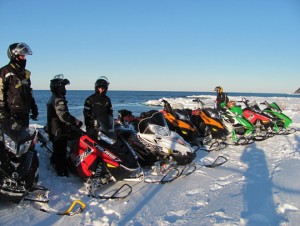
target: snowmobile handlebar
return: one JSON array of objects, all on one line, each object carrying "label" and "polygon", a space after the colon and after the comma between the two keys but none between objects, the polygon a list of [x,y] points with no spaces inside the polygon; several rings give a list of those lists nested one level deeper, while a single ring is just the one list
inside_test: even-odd
[{"label": "snowmobile handlebar", "polygon": [[250,101],[244,97],[242,98],[242,102],[247,103]]},{"label": "snowmobile handlebar", "polygon": [[269,105],[270,104],[266,101],[263,102],[259,104],[265,105]]},{"label": "snowmobile handlebar", "polygon": [[161,102],[165,104],[169,102],[168,101],[164,99],[160,99]]},{"label": "snowmobile handlebar", "polygon": [[198,103],[198,107],[199,109],[203,109],[205,104],[203,101],[202,102],[200,98],[197,98],[192,100],[193,102],[197,102]]},{"label": "snowmobile handlebar", "polygon": [[244,97],[243,96],[242,100],[238,101],[235,102],[239,103],[243,103],[247,106],[248,106],[249,100]]},{"label": "snowmobile handlebar", "polygon": [[203,100],[202,102],[200,98],[197,98],[192,100],[193,102],[202,103],[200,104],[205,105],[203,102]]}]

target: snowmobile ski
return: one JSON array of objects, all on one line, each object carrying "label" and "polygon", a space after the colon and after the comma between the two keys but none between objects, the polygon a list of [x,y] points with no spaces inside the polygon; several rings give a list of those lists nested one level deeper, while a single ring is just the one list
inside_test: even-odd
[{"label": "snowmobile ski", "polygon": [[[100,195],[96,194],[93,192],[88,195],[90,197],[97,199],[104,199],[108,200],[112,199],[116,200],[117,199],[124,199],[129,196],[132,192],[132,187],[128,184],[124,184],[116,190],[112,195]],[[123,195],[119,195],[124,192],[126,191],[127,192]]]},{"label": "snowmobile ski", "polygon": [[39,202],[44,203],[48,203],[49,201],[48,195],[49,191],[49,189],[45,187],[41,186],[37,186],[32,188],[31,188],[27,194],[24,198],[23,200],[26,201]]},{"label": "snowmobile ski", "polygon": [[[66,211],[62,212],[59,211],[50,207],[48,204],[49,203],[34,202],[35,206],[33,207],[43,212],[50,213],[48,214],[64,215],[71,216],[82,213],[86,207],[86,204],[84,203],[80,200],[74,200],[70,206]],[[78,209],[77,208],[74,212],[73,209],[76,207],[74,206],[79,206]]]},{"label": "snowmobile ski", "polygon": [[226,157],[222,155],[218,156],[212,163],[210,160],[206,160],[210,162],[211,163],[209,163],[202,165],[208,168],[214,168],[222,165],[228,161],[228,157]]},{"label": "snowmobile ski", "polygon": [[191,174],[196,170],[196,166],[193,164],[188,164],[188,165],[180,166],[175,166],[177,167],[172,166],[167,169],[160,169],[166,167],[164,166],[157,166],[151,171],[157,171],[155,172],[159,177],[159,175],[163,177],[160,179],[154,179],[150,177],[145,178],[144,182],[147,183],[163,184],[170,183],[175,180],[179,178],[181,178],[187,176]]},{"label": "snowmobile ski", "polygon": [[300,128],[286,128],[288,129],[283,128],[281,129],[280,129],[278,133],[275,134],[278,135],[288,135],[296,132],[300,132]]},{"label": "snowmobile ski", "polygon": [[[26,196],[26,197],[22,200],[31,202],[34,204],[34,208],[43,212],[50,213],[50,214],[63,215],[73,216],[73,215],[81,213],[86,207],[86,206],[82,201],[78,200],[74,200],[73,202],[67,210],[63,212],[58,211],[50,207],[48,203],[49,203],[49,197],[48,199],[49,190],[48,188],[41,186],[37,186],[29,190]],[[76,205],[80,206],[77,210],[72,212],[72,211]]]},{"label": "snowmobile ski", "polygon": [[209,145],[204,145],[198,146],[200,147],[196,150],[203,150],[209,152],[214,151],[218,151],[227,147],[228,144],[227,143],[223,141],[220,142],[216,140],[214,141]]},{"label": "snowmobile ski", "polygon": [[244,137],[240,137],[235,144],[236,145],[247,145],[253,143],[254,141],[255,140]]}]

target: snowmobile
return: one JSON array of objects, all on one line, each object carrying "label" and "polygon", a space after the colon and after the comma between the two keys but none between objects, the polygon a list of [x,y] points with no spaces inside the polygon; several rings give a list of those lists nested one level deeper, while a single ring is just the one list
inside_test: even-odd
[{"label": "snowmobile", "polygon": [[37,184],[38,180],[39,172],[39,162],[37,152],[34,148],[36,141],[36,131],[33,127],[27,128],[16,129],[16,130],[9,128],[2,129],[0,124],[0,162],[1,160],[0,169],[0,198],[10,201],[14,203],[19,203],[28,196]]},{"label": "snowmobile", "polygon": [[[144,166],[150,166],[159,160],[163,161],[167,160],[168,162],[174,160],[177,165],[185,165],[191,163],[194,159],[196,155],[189,143],[176,133],[170,130],[164,117],[163,113],[156,111],[151,111],[142,113],[139,121],[137,127],[137,131],[131,130],[131,132],[127,133],[127,138],[129,143],[135,151],[138,157],[140,164]],[[125,135],[126,131],[123,131],[124,136]]]},{"label": "snowmobile", "polygon": [[259,140],[261,139],[255,138],[256,133],[254,132],[256,131],[254,126],[249,120],[244,117],[242,111],[241,107],[236,105],[235,101],[229,101],[227,105],[227,107],[225,111],[220,112],[221,117],[228,130],[230,133],[229,137],[233,140],[233,144],[240,145],[248,144],[252,143],[255,139]]},{"label": "snowmobile", "polygon": [[292,119],[290,118],[282,112],[281,108],[274,102],[270,103],[266,101],[263,102],[259,104],[266,105],[266,108],[262,110],[262,112],[279,121],[278,126],[280,130],[279,133],[282,134],[288,134],[292,132],[294,132],[295,129],[288,128],[292,122]]},{"label": "snowmobile", "polygon": [[131,130],[138,130],[138,124],[141,118],[136,116],[132,115],[132,112],[126,109],[122,109],[118,111],[118,115],[117,122],[123,126],[123,127],[133,129]]},{"label": "snowmobile", "polygon": [[[190,165],[196,156],[195,152],[188,142],[187,142],[179,135],[169,129],[163,113],[154,110],[147,112],[143,112],[140,117],[137,117],[129,123],[126,119],[135,118],[131,115],[131,111],[123,110],[119,111],[119,118],[124,117],[118,120],[124,123],[127,128],[119,130],[123,137],[124,135],[129,143],[137,154],[139,163],[145,167],[152,166],[152,171],[156,170],[156,175],[165,175],[165,177],[157,182],[164,183],[172,181],[180,176],[185,175],[185,176],[193,172],[196,168]],[[135,123],[138,119],[137,130],[131,129],[129,124],[133,122]],[[175,172],[175,176],[172,176],[167,179],[166,177],[171,175],[171,171]],[[190,167],[191,170],[187,171]]]},{"label": "snowmobile", "polygon": [[165,99],[161,99],[164,105],[164,109],[160,111],[164,114],[164,116],[167,121],[168,126],[170,130],[175,132],[178,134],[188,142],[192,145],[196,144],[196,140],[200,135],[195,125],[191,122],[190,118],[190,114],[183,109],[184,110],[178,109],[172,109],[171,105]]},{"label": "snowmobile", "polygon": [[[131,192],[122,197],[110,196],[109,197],[96,195],[95,190],[100,187],[113,182],[125,180],[134,180],[141,181],[143,176],[143,172],[137,160],[137,157],[128,143],[120,136],[115,132],[115,123],[112,116],[108,115],[102,115],[97,120],[100,129],[96,140],[83,131],[77,128],[73,128],[72,137],[68,142],[68,155],[69,153],[68,162],[69,168],[85,181],[86,188],[91,196],[102,199],[119,198],[126,198]],[[52,147],[48,140],[47,135],[44,130],[40,130],[40,139],[47,147],[51,152]],[[131,191],[131,186],[127,184],[126,185]]]},{"label": "snowmobile", "polygon": [[219,150],[224,148],[228,145],[225,141],[227,138],[228,132],[226,127],[223,123],[217,111],[211,108],[204,108],[204,103],[198,98],[197,98],[192,101],[198,103],[198,108],[194,110],[191,111],[191,120],[194,125],[198,128],[198,130],[203,138],[203,142],[202,140],[203,145],[204,145],[208,146],[207,150],[210,151],[215,150]]},{"label": "snowmobile", "polygon": [[279,127],[282,123],[274,117],[271,116],[266,114],[267,113],[262,112],[257,103],[255,100],[251,102],[245,98],[242,98],[242,100],[236,102],[241,102],[245,104],[246,108],[243,108],[243,114],[256,128],[256,133],[260,135],[265,137],[265,138],[275,135],[273,134],[278,134],[280,130]]}]

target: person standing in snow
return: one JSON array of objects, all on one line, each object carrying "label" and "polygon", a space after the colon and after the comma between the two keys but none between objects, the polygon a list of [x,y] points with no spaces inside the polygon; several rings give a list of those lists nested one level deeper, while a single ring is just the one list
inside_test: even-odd
[{"label": "person standing in snow", "polygon": [[26,66],[26,55],[33,55],[30,48],[27,44],[20,42],[22,43],[13,43],[8,47],[7,54],[10,61],[7,65],[3,66],[0,70],[0,143],[2,147],[4,141],[3,132],[7,133],[16,143],[23,143],[22,139],[23,135],[29,134],[28,129],[30,116],[33,120],[37,120],[38,114],[38,109],[34,98],[32,92],[30,76],[31,72],[25,68]]},{"label": "person standing in snow", "polygon": [[109,85],[109,81],[106,76],[101,76],[96,80],[94,88],[95,88],[95,93],[90,96],[85,100],[83,113],[86,127],[86,131],[89,136],[94,139],[97,140],[99,129],[100,129],[97,120],[97,118],[103,114],[105,114],[113,116],[113,113],[112,106],[110,98],[106,95]]},{"label": "person standing in snow", "polygon": [[49,138],[53,144],[53,153],[51,157],[51,164],[54,164],[58,176],[68,176],[67,161],[66,157],[67,147],[67,142],[68,138],[71,134],[71,126],[76,126],[80,128],[83,123],[70,114],[67,104],[66,95],[66,90],[65,86],[70,84],[69,80],[63,78],[65,77],[61,74],[55,76],[50,82],[50,87],[52,94],[47,104],[47,127]]},{"label": "person standing in snow", "polygon": [[218,92],[217,93],[217,97],[215,101],[217,109],[217,110],[222,111],[226,111],[226,107],[229,100],[227,94],[223,92],[223,88],[220,86],[216,86],[218,87],[215,87],[214,91]]}]

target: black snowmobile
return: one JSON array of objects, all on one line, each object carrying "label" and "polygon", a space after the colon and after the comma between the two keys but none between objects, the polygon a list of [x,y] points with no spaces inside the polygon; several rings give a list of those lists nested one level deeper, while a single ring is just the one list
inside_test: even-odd
[{"label": "black snowmobile", "polygon": [[39,163],[37,152],[34,148],[36,139],[36,130],[31,127],[28,129],[23,128],[18,130],[14,130],[10,128],[3,130],[0,125],[0,162],[1,160],[0,169],[0,198],[16,203],[20,203],[28,194],[34,188],[38,181]]}]

